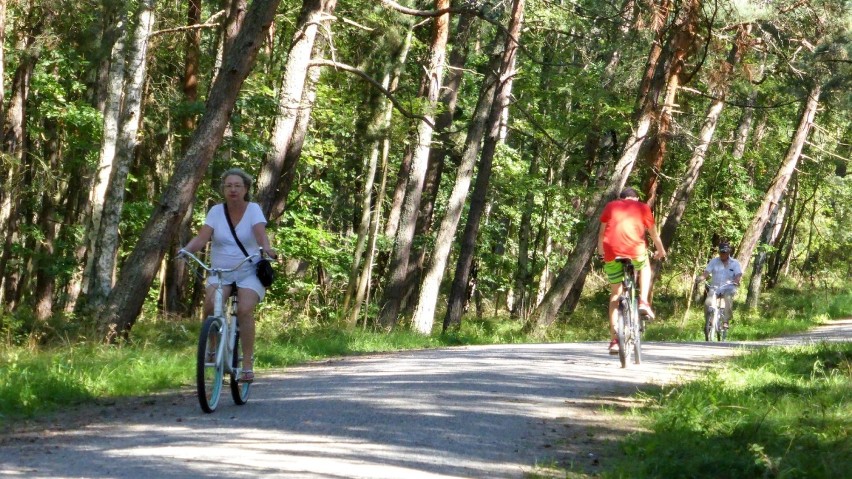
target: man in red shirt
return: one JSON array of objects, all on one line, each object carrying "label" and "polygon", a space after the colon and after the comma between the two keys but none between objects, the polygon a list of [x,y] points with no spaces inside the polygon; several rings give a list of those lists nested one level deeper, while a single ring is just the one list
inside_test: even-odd
[{"label": "man in red shirt", "polygon": [[611,339],[609,350],[613,355],[618,353],[615,331],[617,316],[618,299],[622,291],[623,265],[614,260],[618,257],[631,258],[635,268],[639,273],[640,300],[639,305],[639,313],[654,319],[654,314],[648,302],[651,278],[651,270],[646,249],[646,233],[650,235],[655,246],[654,258],[659,260],[665,257],[666,253],[655,227],[654,217],[648,205],[639,201],[638,192],[632,188],[625,188],[620,195],[620,199],[612,201],[606,205],[600,218],[601,224],[598,241],[598,251],[604,255],[604,272],[607,274],[611,289],[609,308]]}]

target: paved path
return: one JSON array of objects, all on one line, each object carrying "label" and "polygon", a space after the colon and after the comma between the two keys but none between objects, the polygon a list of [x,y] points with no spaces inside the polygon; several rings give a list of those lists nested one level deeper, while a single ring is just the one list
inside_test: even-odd
[{"label": "paved path", "polygon": [[[744,350],[738,344],[645,343],[643,366],[619,369],[617,357],[608,355],[604,343],[541,344],[450,348],[338,359],[261,374],[247,406],[237,407],[225,396],[215,414],[202,414],[191,390],[82,408],[39,428],[0,434],[0,477],[82,477],[151,478],[176,477],[362,478],[521,478],[538,464],[580,459],[595,464],[595,441],[588,431],[607,423],[601,405],[630,407],[630,395],[642,386],[666,383],[705,369],[712,360]],[[849,340],[852,320],[835,322],[810,334],[777,341],[787,344],[809,340]]]}]

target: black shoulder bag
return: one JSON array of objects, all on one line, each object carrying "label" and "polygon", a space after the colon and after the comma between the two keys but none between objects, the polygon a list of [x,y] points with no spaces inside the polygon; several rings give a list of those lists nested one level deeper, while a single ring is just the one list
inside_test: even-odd
[{"label": "black shoulder bag", "polygon": [[[267,288],[271,286],[275,278],[275,272],[269,260],[265,258],[261,257],[256,266],[256,274],[259,280],[264,287]],[[237,236],[229,215],[227,204],[223,203],[225,216],[231,232],[238,246],[245,256],[248,257],[249,255]]]}]

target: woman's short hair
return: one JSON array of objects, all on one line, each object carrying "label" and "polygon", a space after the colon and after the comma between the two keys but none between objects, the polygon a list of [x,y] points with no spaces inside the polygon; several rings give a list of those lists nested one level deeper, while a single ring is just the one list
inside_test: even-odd
[{"label": "woman's short hair", "polygon": [[246,188],[246,193],[244,198],[246,201],[250,201],[250,192],[253,182],[253,178],[241,168],[230,168],[224,172],[221,176],[220,183],[220,187],[224,192],[225,181],[227,177],[232,176],[239,176],[243,181],[244,185]]}]

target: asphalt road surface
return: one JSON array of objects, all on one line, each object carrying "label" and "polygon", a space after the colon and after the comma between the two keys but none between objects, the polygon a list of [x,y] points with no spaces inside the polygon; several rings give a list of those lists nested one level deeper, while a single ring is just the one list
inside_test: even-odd
[{"label": "asphalt road surface", "polygon": [[[587,471],[606,459],[597,448],[630,424],[621,425],[606,411],[636,404],[630,396],[640,388],[672,382],[712,367],[713,360],[734,354],[758,343],[644,343],[643,365],[620,369],[617,357],[608,355],[605,342],[589,343],[516,345],[448,348],[346,358],[260,373],[247,406],[234,406],[226,387],[216,413],[203,414],[192,389],[80,407],[55,417],[0,433],[0,477],[188,478],[193,477],[340,478],[521,478],[538,466],[573,464]],[[762,343],[793,344],[808,341],[850,341],[852,319],[833,322],[808,334]]]}]

